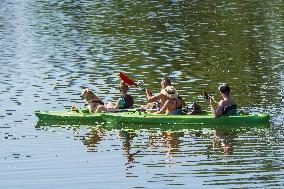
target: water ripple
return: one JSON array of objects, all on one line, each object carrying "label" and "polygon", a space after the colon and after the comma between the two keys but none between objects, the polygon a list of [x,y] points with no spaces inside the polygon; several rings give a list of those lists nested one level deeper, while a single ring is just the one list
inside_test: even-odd
[{"label": "water ripple", "polygon": [[[118,188],[198,188],[203,187],[218,188],[222,187],[233,188],[281,188],[283,184],[282,164],[283,160],[283,83],[283,16],[281,1],[251,2],[216,2],[182,1],[174,0],[166,2],[150,1],[68,1],[22,0],[11,1],[3,0],[0,9],[0,108],[0,138],[1,142],[0,165],[1,188],[29,188],[36,186],[40,188]],[[160,80],[166,76],[170,76],[179,93],[187,103],[198,102],[204,110],[210,108],[201,95],[205,89],[220,100],[217,87],[220,83],[228,82],[232,89],[232,93],[240,108],[254,113],[267,112],[271,115],[271,129],[252,129],[236,131],[197,130],[171,131],[162,128],[130,130],[126,128],[109,130],[106,125],[36,125],[35,109],[48,110],[69,108],[73,105],[84,107],[84,103],[79,96],[83,88],[89,87],[105,101],[114,101],[120,96],[117,87],[119,81],[118,74],[121,70],[135,80],[143,80],[146,87],[152,89],[156,94],[160,89]],[[135,98],[136,107],[146,103],[144,92],[131,86],[130,92]]]}]

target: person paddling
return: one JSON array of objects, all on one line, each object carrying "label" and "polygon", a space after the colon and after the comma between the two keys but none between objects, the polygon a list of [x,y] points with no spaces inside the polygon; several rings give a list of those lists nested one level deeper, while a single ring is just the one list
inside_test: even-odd
[{"label": "person paddling", "polygon": [[119,91],[120,89],[121,96],[117,101],[115,105],[114,106],[112,102],[108,103],[105,107],[104,105],[99,105],[97,108],[96,113],[104,112],[108,112],[115,111],[117,109],[128,109],[133,107],[134,101],[132,96],[128,94],[128,85],[126,84],[122,81],[118,87]]},{"label": "person paddling", "polygon": [[156,108],[158,109],[158,111],[154,113],[164,113],[168,114],[171,113],[176,114],[180,114],[182,108],[183,102],[179,96],[176,90],[172,85],[171,87],[171,82],[170,78],[165,77],[161,82],[161,88],[162,88],[161,92],[156,95],[153,95],[151,91],[152,90],[146,89],[146,97],[149,103],[156,103],[158,104]]},{"label": "person paddling", "polygon": [[233,99],[230,95],[230,87],[226,84],[222,85],[221,85],[218,87],[220,94],[223,98],[219,103],[215,101],[213,97],[209,97],[210,101],[211,110],[215,117],[218,117],[222,115],[233,115],[237,113],[237,106]]}]

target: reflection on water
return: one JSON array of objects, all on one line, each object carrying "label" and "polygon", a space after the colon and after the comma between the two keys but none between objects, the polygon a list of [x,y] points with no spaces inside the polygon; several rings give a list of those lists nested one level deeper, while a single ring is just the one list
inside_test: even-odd
[{"label": "reflection on water", "polygon": [[[256,187],[279,188],[283,187],[283,122],[284,118],[283,97],[284,78],[283,71],[283,1],[233,1],[229,2],[177,1],[101,1],[17,0],[13,1],[3,0],[0,7],[0,127],[0,182],[1,188],[138,188],[205,188],[209,187],[246,188]],[[170,76],[179,93],[187,103],[198,102],[204,110],[209,108],[201,94],[205,89],[218,99],[217,85],[226,82],[230,84],[234,98],[242,109],[252,112],[267,112],[272,116],[271,129],[255,127],[243,129],[196,128],[154,129],[145,125],[131,130],[132,125],[111,127],[106,125],[81,126],[83,125],[36,126],[35,109],[50,110],[85,106],[79,96],[82,88],[89,87],[105,101],[115,101],[119,95],[117,88],[119,70],[123,71],[136,80],[143,80],[146,86],[158,92],[160,79],[165,76]],[[132,87],[129,92],[134,96],[137,107],[145,103],[145,92]]]},{"label": "reflection on water", "polygon": [[103,140],[103,132],[98,129],[92,129],[90,133],[86,134],[86,136],[84,136],[84,145],[85,145],[89,152],[96,152],[96,148],[99,143]]},{"label": "reflection on water", "polygon": [[236,138],[236,136],[237,132],[233,132],[223,131],[216,130],[213,142],[212,149],[212,150],[221,149],[222,149],[225,155],[233,155],[233,149],[234,151],[233,142],[234,138]]},{"label": "reflection on water", "polygon": [[[252,185],[259,186],[264,186],[261,180],[266,182],[265,186],[281,186],[280,175],[275,176],[274,172],[280,171],[281,154],[277,153],[273,153],[271,148],[275,148],[277,144],[270,145],[266,137],[270,137],[270,131],[267,129],[262,130],[258,129],[232,130],[225,130],[227,131],[206,129],[200,130],[169,131],[155,130],[117,130],[105,131],[101,128],[92,129],[86,135],[88,139],[83,140],[84,144],[89,150],[90,146],[98,148],[102,146],[109,151],[113,150],[121,153],[124,158],[125,174],[126,178],[146,179],[146,182],[154,183],[158,182],[167,185],[175,185],[177,186],[190,184],[185,177],[189,177],[193,181],[203,182],[203,185],[228,185],[232,187],[242,184],[242,187],[247,187]],[[108,140],[112,140],[115,144],[107,146],[103,143],[108,143]],[[271,176],[263,176],[270,172],[273,172]],[[104,153],[96,150],[91,152]],[[142,169],[146,174],[141,174]]]}]

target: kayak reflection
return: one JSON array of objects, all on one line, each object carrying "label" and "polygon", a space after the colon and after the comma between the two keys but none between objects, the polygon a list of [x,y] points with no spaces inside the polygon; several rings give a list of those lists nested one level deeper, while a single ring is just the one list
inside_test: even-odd
[{"label": "kayak reflection", "polygon": [[94,128],[90,130],[90,133],[87,133],[85,137],[83,137],[83,143],[86,147],[88,150],[89,151],[96,151],[96,148],[98,145],[103,139],[104,132],[100,129],[98,128]]},{"label": "kayak reflection", "polygon": [[[40,125],[40,122],[35,128],[53,132],[58,129],[61,133],[63,128],[69,131],[73,130],[74,139],[80,139],[83,143],[88,152],[104,153],[106,151],[121,151],[126,160],[127,169],[131,168],[134,163],[140,163],[136,160],[146,156],[156,155],[163,156],[169,160],[181,156],[186,156],[207,154],[207,158],[211,158],[216,156],[223,155],[227,156],[233,154],[235,147],[241,145],[236,142],[240,134],[249,130],[262,130],[269,129],[269,126],[265,125],[258,125],[257,128],[253,128],[252,125],[236,127],[231,127],[219,125],[218,126],[206,125],[191,125],[191,127],[179,125],[164,125],[146,124],[142,125],[136,124],[106,124],[93,126],[83,125]],[[183,151],[189,147],[193,149],[187,151]],[[195,148],[200,149],[195,152]],[[88,131],[85,133],[81,132]]]},{"label": "kayak reflection", "polygon": [[118,132],[118,136],[119,138],[122,142],[122,149],[126,158],[128,163],[134,163],[135,161],[134,157],[136,156],[138,157],[142,155],[143,154],[151,154],[151,149],[160,149],[161,153],[162,153],[167,157],[171,157],[171,155],[177,152],[178,152],[181,141],[179,138],[184,136],[184,132],[165,132],[167,131],[159,132],[149,132],[146,141],[147,139],[147,141],[143,143],[147,145],[139,145],[135,144],[134,138],[139,136],[132,130],[119,130]]},{"label": "kayak reflection", "polygon": [[118,131],[118,136],[120,140],[121,140],[123,144],[122,145],[122,149],[124,153],[125,157],[126,156],[128,164],[129,163],[134,162],[134,155],[138,154],[141,151],[139,150],[135,151],[137,152],[131,153],[131,144],[132,138],[133,140],[135,136],[137,136],[135,132],[132,132],[121,130]]},{"label": "kayak reflection", "polygon": [[152,147],[163,147],[165,150],[165,156],[171,158],[173,154],[177,153],[179,150],[180,144],[183,142],[179,139],[182,137],[184,137],[184,132],[180,132],[162,131],[164,132],[156,133],[151,133],[151,135],[149,135],[149,146]]}]

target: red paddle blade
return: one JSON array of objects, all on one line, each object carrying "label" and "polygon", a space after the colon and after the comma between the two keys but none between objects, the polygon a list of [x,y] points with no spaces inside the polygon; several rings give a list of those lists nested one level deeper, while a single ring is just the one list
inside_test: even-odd
[{"label": "red paddle blade", "polygon": [[135,85],[136,86],[137,85],[134,80],[133,80],[129,78],[122,72],[120,72],[119,75],[122,81],[124,81],[126,84],[131,85]]}]

